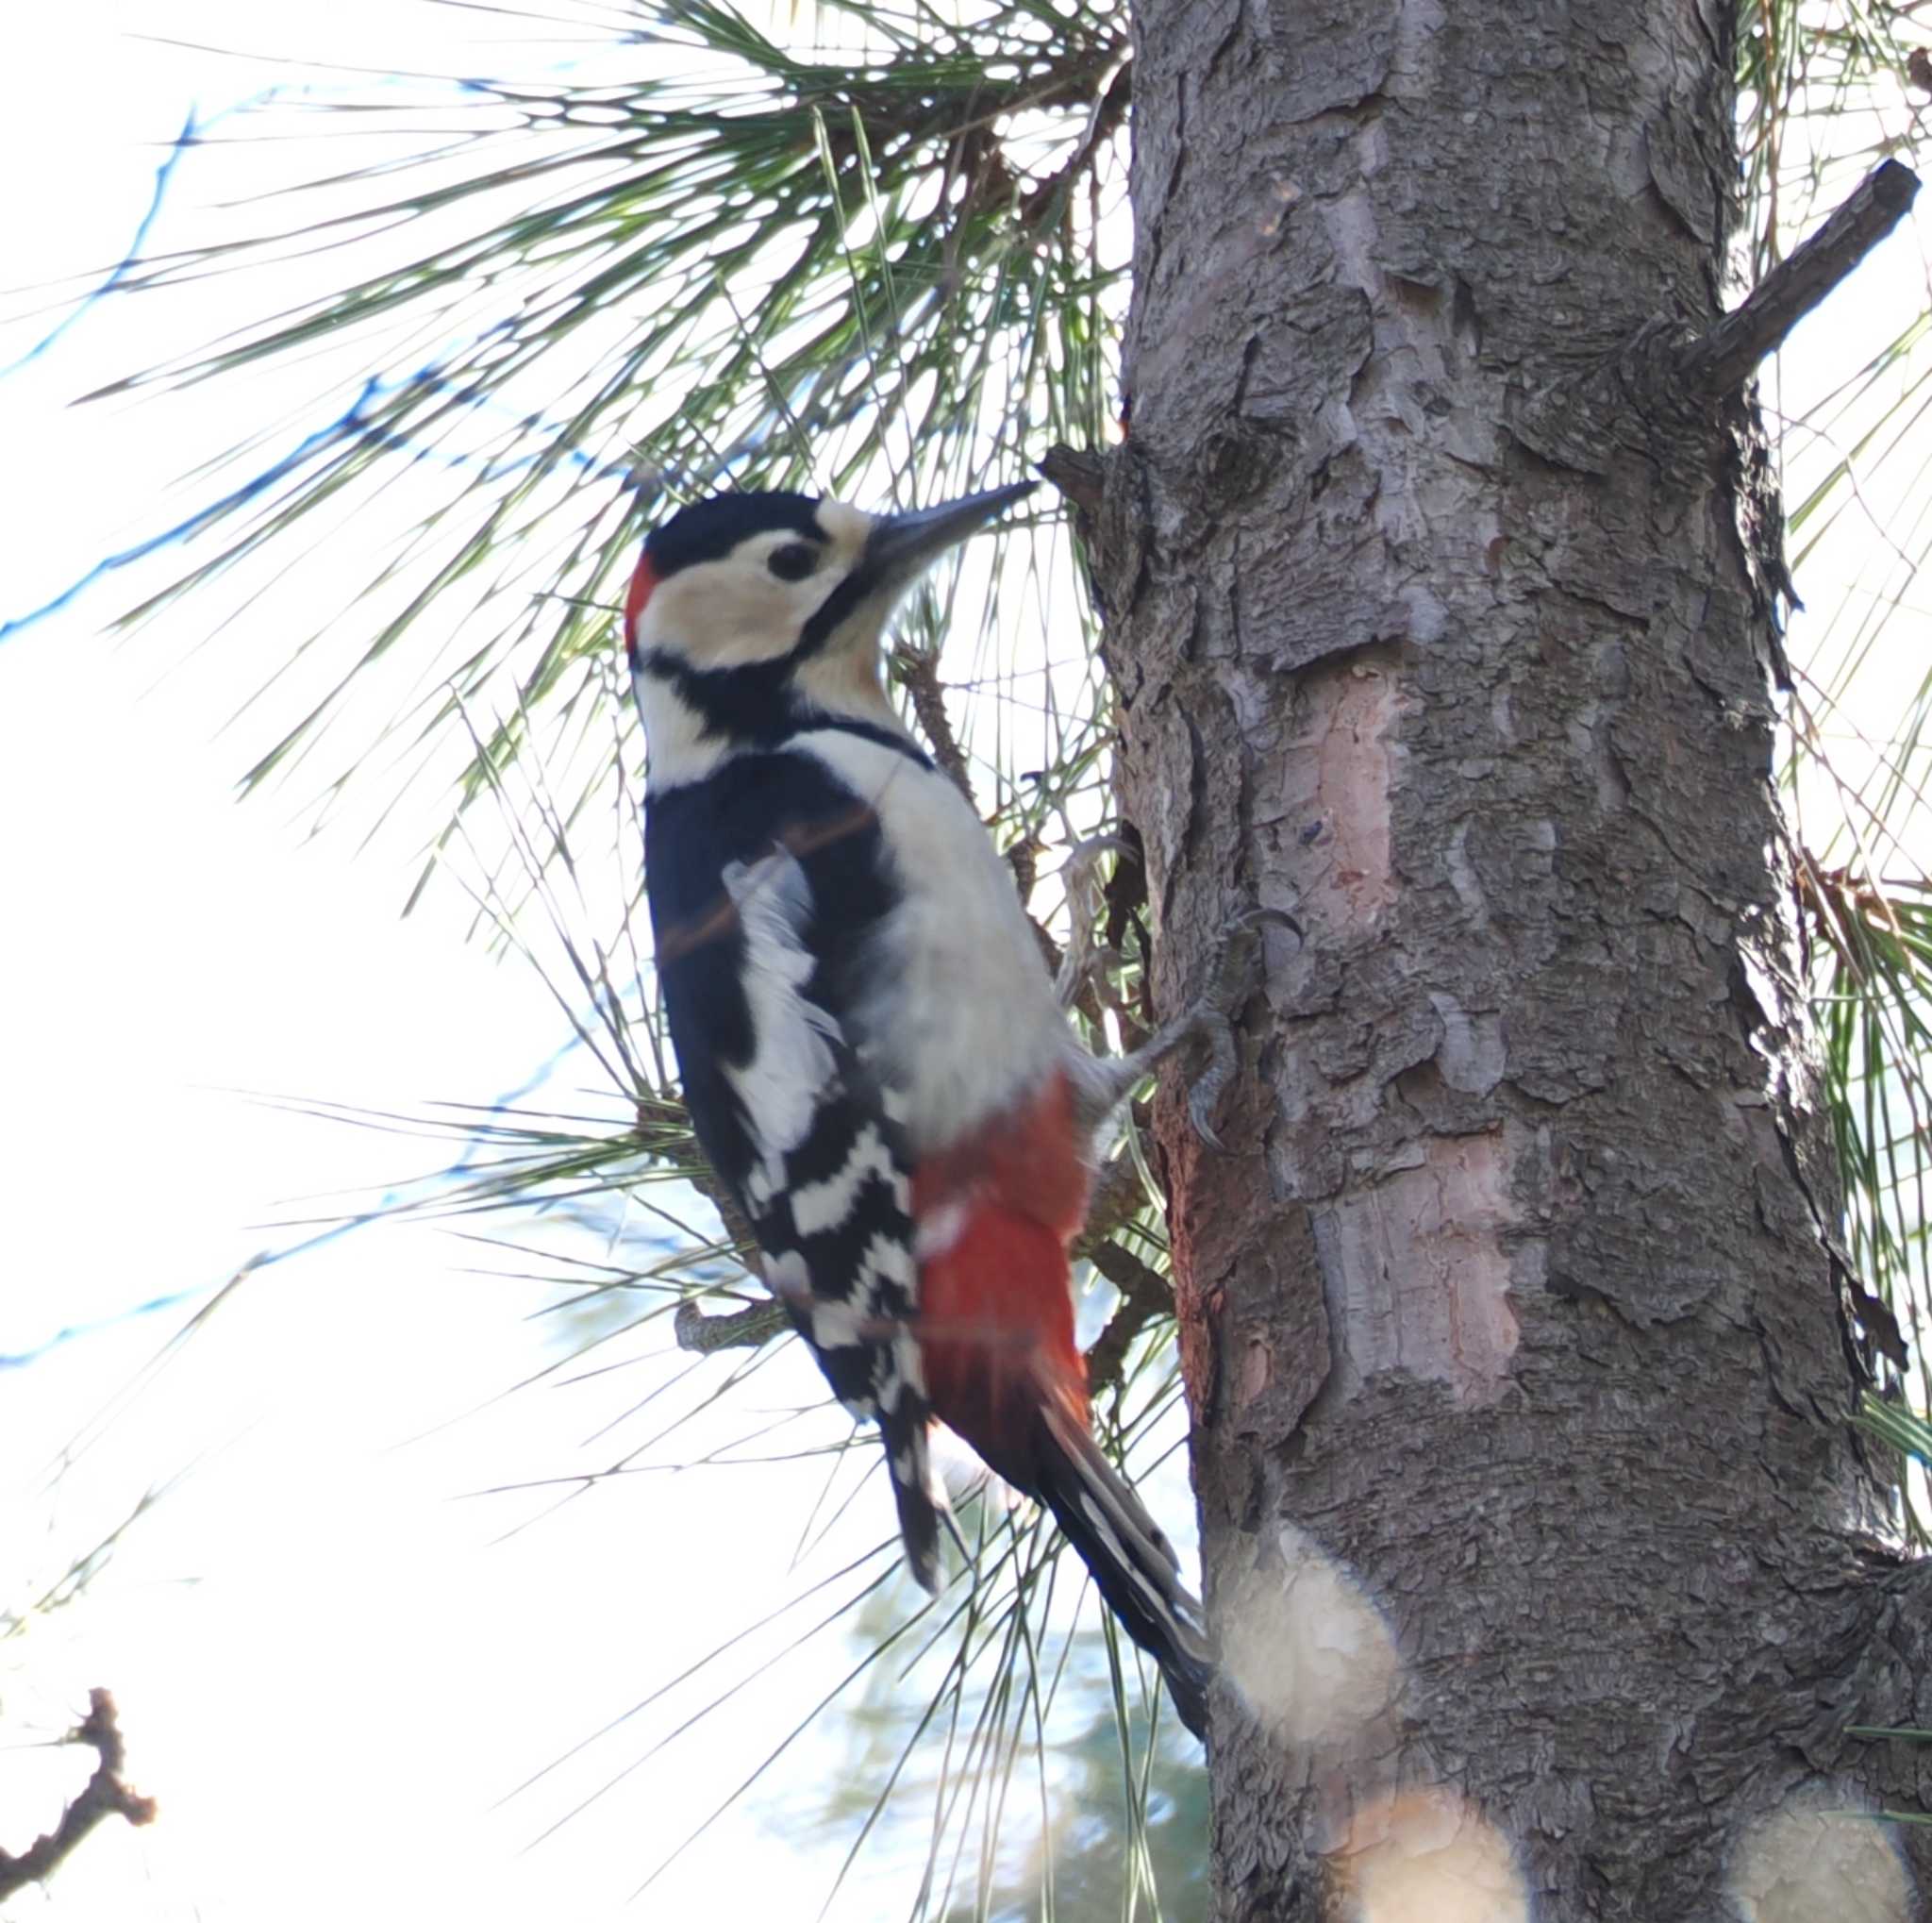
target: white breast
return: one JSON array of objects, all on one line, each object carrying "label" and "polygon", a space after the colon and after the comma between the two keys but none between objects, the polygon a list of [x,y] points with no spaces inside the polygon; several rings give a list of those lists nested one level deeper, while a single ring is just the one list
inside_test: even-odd
[{"label": "white breast", "polygon": [[1075,1045],[1006,862],[953,782],[899,753],[849,733],[828,730],[799,735],[794,744],[812,753],[875,810],[904,898],[881,930],[875,1028],[864,1040],[878,1052],[886,1077],[906,1094],[908,1125],[916,1152],[957,1139],[1014,1102]]}]

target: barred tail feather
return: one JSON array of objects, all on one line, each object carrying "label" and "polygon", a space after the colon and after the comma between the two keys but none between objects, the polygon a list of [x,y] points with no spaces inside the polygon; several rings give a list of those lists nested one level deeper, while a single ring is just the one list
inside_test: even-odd
[{"label": "barred tail feather", "polygon": [[1101,1594],[1132,1638],[1158,1663],[1181,1721],[1196,1737],[1206,1741],[1208,1687],[1215,1668],[1201,1605],[1181,1584],[1175,1552],[1132,1490],[1116,1472],[1084,1425],[1049,1396],[1041,1403],[1035,1461],[1038,1497],[1051,1511],[1089,1569]]}]

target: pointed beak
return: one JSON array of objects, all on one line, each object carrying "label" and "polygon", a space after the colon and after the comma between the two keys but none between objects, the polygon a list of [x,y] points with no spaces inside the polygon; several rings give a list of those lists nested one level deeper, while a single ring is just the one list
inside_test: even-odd
[{"label": "pointed beak", "polygon": [[1026,481],[991,490],[924,510],[900,514],[879,522],[866,542],[866,573],[882,586],[896,589],[909,584],[940,555],[983,527],[1035,490],[1037,483]]}]

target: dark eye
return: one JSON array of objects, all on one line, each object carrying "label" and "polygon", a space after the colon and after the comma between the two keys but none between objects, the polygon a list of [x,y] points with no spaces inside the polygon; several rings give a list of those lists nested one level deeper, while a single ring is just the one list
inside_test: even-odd
[{"label": "dark eye", "polygon": [[812,573],[816,567],[818,557],[816,549],[803,542],[784,544],[772,552],[768,562],[771,572],[780,579],[788,581],[801,580]]}]

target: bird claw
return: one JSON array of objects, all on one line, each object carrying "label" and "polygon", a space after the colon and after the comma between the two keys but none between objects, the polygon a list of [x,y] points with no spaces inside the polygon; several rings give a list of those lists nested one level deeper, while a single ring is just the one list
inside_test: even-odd
[{"label": "bird claw", "polygon": [[1228,1152],[1209,1121],[1215,1105],[1239,1066],[1232,1018],[1260,984],[1264,932],[1268,927],[1283,927],[1301,938],[1301,926],[1284,911],[1255,907],[1239,912],[1225,928],[1208,988],[1197,1003],[1191,1026],[1209,1045],[1209,1062],[1189,1087],[1188,1109],[1191,1125],[1198,1138],[1215,1153]]},{"label": "bird claw", "polygon": [[1227,1152],[1210,1122],[1215,1104],[1236,1071],[1238,1059],[1230,1016],[1217,1007],[1204,1006],[1199,1015],[1197,1030],[1209,1044],[1209,1061],[1189,1086],[1187,1104],[1191,1126],[1204,1144],[1218,1154]]},{"label": "bird claw", "polygon": [[1303,931],[1293,918],[1278,909],[1250,909],[1234,917],[1226,926],[1207,989],[1184,1014],[1172,1020],[1130,1053],[1117,1058],[1094,1058],[1079,1092],[1082,1125],[1096,1128],[1131,1088],[1172,1053],[1198,1037],[1209,1044],[1209,1062],[1191,1085],[1186,1103],[1194,1132],[1211,1148],[1224,1152],[1209,1119],[1215,1103],[1236,1072],[1239,1062],[1232,1019],[1261,983],[1262,932],[1269,927],[1286,927],[1299,937]]}]

